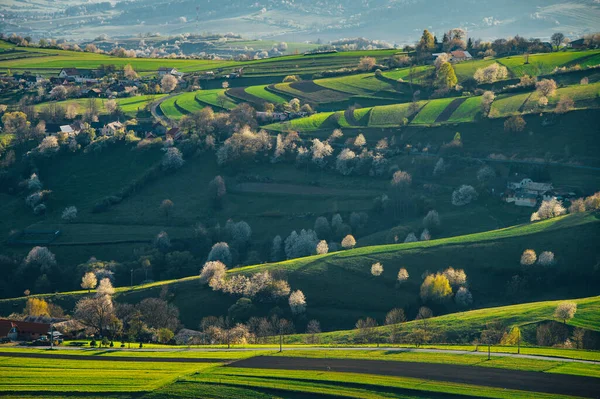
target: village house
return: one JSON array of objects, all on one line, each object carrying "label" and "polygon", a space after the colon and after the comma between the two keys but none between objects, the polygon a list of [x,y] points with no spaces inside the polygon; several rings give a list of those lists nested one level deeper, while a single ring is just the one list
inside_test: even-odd
[{"label": "village house", "polygon": [[98,83],[99,81],[96,74],[93,70],[82,69],[72,68],[62,68],[58,75],[59,78],[64,79],[78,83]]},{"label": "village house", "polygon": [[175,141],[181,139],[182,135],[180,128],[176,127],[167,130],[165,134],[166,138],[169,138]]},{"label": "village house", "polygon": [[114,121],[104,126],[101,130],[102,135],[108,136],[112,136],[121,131],[124,130],[124,126],[121,122],[117,121]]},{"label": "village house", "polygon": [[0,338],[8,338],[12,341],[26,341],[35,340],[48,335],[50,330],[50,324],[46,323],[29,322],[6,319],[0,319]]}]

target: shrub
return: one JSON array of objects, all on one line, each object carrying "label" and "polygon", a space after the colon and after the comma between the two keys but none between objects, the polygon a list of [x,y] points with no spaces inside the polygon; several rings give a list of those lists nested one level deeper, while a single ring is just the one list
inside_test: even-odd
[{"label": "shrub", "polygon": [[426,301],[430,300],[437,302],[443,302],[447,299],[452,296],[452,289],[447,277],[442,274],[438,273],[434,275],[432,274],[427,276],[421,286],[420,291],[421,300]]}]

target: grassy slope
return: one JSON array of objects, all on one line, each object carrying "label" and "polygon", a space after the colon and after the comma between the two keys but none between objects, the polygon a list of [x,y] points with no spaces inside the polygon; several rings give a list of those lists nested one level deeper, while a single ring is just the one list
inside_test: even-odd
[{"label": "grassy slope", "polygon": [[267,86],[250,86],[245,89],[246,92],[252,95],[260,98],[268,102],[275,104],[282,104],[288,100],[280,96],[265,89]]},{"label": "grassy slope", "polygon": [[[593,239],[599,232],[598,216],[590,214],[579,214],[546,221],[487,232],[424,242],[358,248],[354,250],[304,258],[273,264],[252,266],[236,269],[230,273],[251,273],[263,270],[277,270],[286,274],[293,289],[302,289],[307,298],[308,306],[307,317],[320,319],[325,329],[353,326],[356,319],[368,315],[380,318],[392,307],[403,307],[411,318],[420,304],[417,300],[422,273],[428,270],[433,271],[452,266],[466,269],[477,308],[507,303],[504,283],[520,270],[518,260],[524,248],[533,248],[538,251],[553,249],[559,261],[547,275],[547,283],[557,280],[562,282],[552,293],[553,298],[572,297],[577,293],[594,292],[593,288],[584,282],[593,274],[593,265],[588,262],[599,254]],[[184,325],[194,329],[202,316],[224,313],[236,299],[198,285],[197,276],[186,279],[155,283],[149,286],[139,286],[132,291],[126,288],[119,288],[118,299],[124,301],[138,301],[145,297],[158,295],[163,285],[168,285],[174,296],[174,302],[180,309]],[[45,295],[69,309],[84,292]],[[4,314],[23,306],[25,298],[0,300],[0,311]],[[406,267],[412,277],[401,288],[395,286],[396,275],[400,267]],[[370,275],[370,265],[377,261],[383,262],[385,270],[382,276],[375,278]],[[456,310],[451,306],[433,306],[435,314]],[[568,242],[574,236],[581,237],[576,248]],[[532,300],[544,298],[542,293],[531,296]],[[348,287],[352,287],[352,295],[346,295]]]},{"label": "grassy slope", "polygon": [[454,98],[445,98],[447,99],[433,100],[428,102],[414,118],[411,123],[414,124],[431,124],[435,123],[436,119],[444,110],[448,105],[454,101]]},{"label": "grassy slope", "polygon": [[[160,94],[156,95],[143,95],[131,97],[119,98],[116,101],[126,115],[134,117],[137,114],[138,110],[143,110],[148,104],[165,96],[164,94]],[[56,102],[58,104],[64,107],[70,104],[75,104],[77,107],[77,114],[80,115],[84,113],[88,99],[84,98],[79,99],[73,99]],[[100,113],[105,114],[107,113],[104,106],[106,99],[99,99],[97,100],[100,105]],[[35,105],[35,109],[39,112],[51,102],[43,102]]]},{"label": "grassy slope", "polygon": [[[449,314],[432,318],[427,321],[432,331],[442,332],[456,336],[466,332],[475,334],[485,328],[487,322],[500,322],[508,327],[515,326],[523,326],[549,320],[554,320],[553,315],[555,308],[562,301],[544,301],[507,306],[487,308]],[[568,325],[595,331],[600,331],[600,297],[592,297],[572,300],[578,305],[575,317],[567,322]],[[320,342],[324,344],[331,343],[345,343],[352,342],[356,335],[355,329],[345,331],[338,331],[320,334]],[[422,323],[418,321],[411,321],[401,325],[402,334],[406,334],[417,328],[422,328]],[[288,337],[288,343],[302,342],[303,337],[299,335]],[[390,327],[378,327],[382,334],[387,335]],[[571,357],[566,354],[557,353],[558,357]]]}]

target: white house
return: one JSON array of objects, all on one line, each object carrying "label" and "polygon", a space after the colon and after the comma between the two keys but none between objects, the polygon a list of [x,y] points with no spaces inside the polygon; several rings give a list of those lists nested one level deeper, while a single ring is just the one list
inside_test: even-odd
[{"label": "white house", "polygon": [[102,135],[112,136],[113,135],[124,128],[123,124],[117,121],[110,123],[106,125],[101,129]]},{"label": "white house", "polygon": [[467,51],[460,50],[457,50],[450,52],[450,61],[453,62],[460,62],[470,60],[473,58],[471,54]]},{"label": "white house", "polygon": [[178,77],[182,77],[183,75],[183,73],[179,72],[176,68],[166,67],[161,67],[158,69],[158,73],[159,77],[161,77],[167,75],[172,75]]},{"label": "white house", "polygon": [[542,183],[531,181],[533,180],[529,178],[525,178],[518,182],[508,182],[508,188],[514,190],[522,190],[522,191],[530,194],[541,195],[549,191],[553,190],[553,186],[552,183]]}]

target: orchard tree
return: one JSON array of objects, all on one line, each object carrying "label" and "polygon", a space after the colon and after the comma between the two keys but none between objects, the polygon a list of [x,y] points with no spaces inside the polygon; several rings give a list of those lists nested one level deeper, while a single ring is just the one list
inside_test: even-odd
[{"label": "orchard tree", "polygon": [[178,81],[176,77],[170,74],[167,74],[162,78],[161,83],[161,90],[165,93],[169,93],[171,92],[177,87]]},{"label": "orchard tree", "polygon": [[345,249],[352,249],[356,245],[356,241],[354,237],[352,235],[348,235],[344,237],[341,243],[342,247]]},{"label": "orchard tree", "polygon": [[224,288],[225,284],[225,279],[227,268],[223,262],[219,261],[210,261],[205,263],[201,271],[200,276],[200,283],[209,285],[214,290],[220,290]]},{"label": "orchard tree", "polygon": [[560,303],[556,308],[554,313],[554,317],[560,320],[563,320],[563,323],[566,324],[566,321],[573,318],[577,310],[577,304],[574,302],[565,301]]},{"label": "orchard tree", "polygon": [[135,70],[134,69],[131,64],[127,64],[124,68],[124,75],[127,79],[132,80],[136,79],[139,77]]},{"label": "orchard tree", "polygon": [[185,162],[183,156],[181,152],[178,148],[174,147],[169,147],[166,151],[163,157],[162,162],[162,166],[164,170],[169,171],[175,170],[181,168]]},{"label": "orchard tree", "polygon": [[97,297],[106,296],[110,296],[114,294],[115,290],[109,278],[103,278],[99,283],[96,289],[96,295]]},{"label": "orchard tree", "polygon": [[446,300],[452,296],[452,289],[447,277],[440,273],[434,274],[436,275],[431,274],[427,276],[421,286],[420,291],[420,296],[423,301],[432,301],[442,303]]},{"label": "orchard tree", "polygon": [[526,125],[526,122],[521,115],[515,115],[506,119],[504,123],[504,131],[507,132],[521,132],[525,129]]},{"label": "orchard tree", "polygon": [[386,326],[389,326],[390,332],[389,339],[391,343],[395,343],[399,341],[400,335],[399,333],[401,328],[400,324],[406,322],[406,317],[403,309],[398,308],[394,308],[386,314],[385,323]]},{"label": "orchard tree", "polygon": [[397,279],[399,284],[403,284],[404,283],[408,280],[409,276],[409,274],[405,268],[401,268],[398,273]]},{"label": "orchard tree", "polygon": [[91,272],[87,272],[82,278],[81,287],[88,290],[88,293],[97,286],[97,279],[95,273]]},{"label": "orchard tree", "polygon": [[436,78],[436,87],[443,89],[449,89],[453,88],[457,85],[458,81],[453,66],[448,62],[443,62],[437,71]]},{"label": "orchard tree", "polygon": [[532,214],[530,220],[535,221],[543,220],[553,218],[567,214],[566,213],[566,209],[559,200],[554,198],[550,200],[544,200],[537,211]]},{"label": "orchard tree", "polygon": [[539,94],[540,96],[547,97],[552,97],[556,92],[557,87],[557,83],[552,79],[543,79],[540,81],[536,82],[536,90]]},{"label": "orchard tree", "polygon": [[363,71],[370,71],[375,67],[376,63],[376,59],[373,57],[364,57],[360,59],[358,66],[358,70]]},{"label": "orchard tree", "polygon": [[46,247],[36,246],[29,252],[24,261],[25,265],[34,265],[39,267],[42,272],[46,272],[51,268],[57,265],[56,259],[54,254]]},{"label": "orchard tree", "polygon": [[538,263],[543,266],[549,266],[555,263],[555,257],[553,252],[549,251],[544,251],[539,255],[538,259]]},{"label": "orchard tree", "polygon": [[74,206],[69,206],[63,210],[61,218],[66,221],[72,221],[76,219],[77,217],[78,212],[76,207]]},{"label": "orchard tree", "polygon": [[325,240],[321,240],[317,245],[316,249],[316,253],[320,255],[328,253],[329,249],[327,242]]},{"label": "orchard tree", "polygon": [[438,230],[440,227],[441,223],[439,215],[437,211],[436,210],[432,210],[427,213],[423,220],[423,227],[429,230],[434,232]]},{"label": "orchard tree", "polygon": [[533,265],[536,261],[537,260],[537,256],[534,250],[530,249],[526,249],[522,254],[521,256],[520,263],[522,266],[529,266]]},{"label": "orchard tree", "polygon": [[465,287],[460,287],[456,294],[455,295],[455,301],[458,306],[465,308],[469,307],[472,304],[473,300],[472,295],[469,290]]},{"label": "orchard tree", "polygon": [[216,176],[209,184],[208,190],[210,199],[214,207],[218,209],[222,207],[225,197],[227,193],[226,187],[224,179],[220,176]]},{"label": "orchard tree", "polygon": [[381,275],[383,272],[384,271],[383,266],[380,262],[376,262],[378,263],[374,263],[371,267],[371,274],[376,277]]},{"label": "orchard tree", "polygon": [[232,255],[229,246],[226,242],[220,242],[213,245],[208,255],[207,260],[208,262],[213,261],[219,261],[226,265],[231,265],[232,261]]},{"label": "orchard tree", "polygon": [[289,301],[289,305],[291,310],[293,314],[299,314],[305,312],[306,308],[306,300],[305,296],[301,290],[296,290],[290,294]]},{"label": "orchard tree", "polygon": [[494,92],[490,91],[485,91],[482,97],[481,105],[482,111],[485,116],[488,116],[490,112],[492,104],[495,99],[495,95]]},{"label": "orchard tree", "polygon": [[466,205],[470,203],[478,198],[478,194],[476,190],[472,186],[468,185],[463,185],[453,192],[452,197],[452,204],[456,206],[462,206]]},{"label": "orchard tree", "polygon": [[174,204],[170,199],[166,199],[161,202],[160,209],[163,213],[168,220],[174,206]]},{"label": "orchard tree", "polygon": [[567,96],[561,96],[557,104],[554,112],[557,114],[563,114],[570,111],[574,108],[575,104],[572,98]]}]

